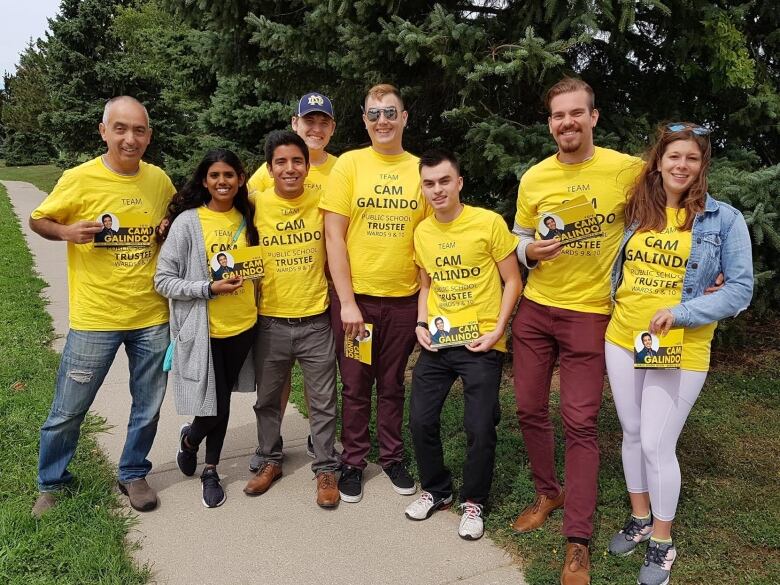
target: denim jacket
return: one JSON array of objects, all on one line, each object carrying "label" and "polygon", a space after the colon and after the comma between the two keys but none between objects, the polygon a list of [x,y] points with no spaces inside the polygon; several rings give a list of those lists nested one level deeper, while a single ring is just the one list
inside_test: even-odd
[{"label": "denim jacket", "polygon": [[[753,270],[751,242],[745,221],[741,213],[730,205],[716,200],[707,193],[704,211],[698,213],[693,222],[691,251],[686,268],[682,288],[682,296],[680,304],[670,308],[674,317],[674,327],[697,327],[736,315],[747,308],[752,297],[753,285]],[[625,246],[636,231],[637,223],[627,227],[612,270],[612,286],[611,293],[613,304],[619,286],[622,280]],[[725,283],[716,293],[704,295],[705,288],[713,285],[719,273],[723,273]]]}]

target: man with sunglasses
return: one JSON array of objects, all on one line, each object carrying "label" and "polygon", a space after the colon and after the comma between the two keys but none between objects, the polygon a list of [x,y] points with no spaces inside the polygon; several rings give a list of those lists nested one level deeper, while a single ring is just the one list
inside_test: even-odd
[{"label": "man with sunglasses", "polygon": [[344,346],[344,334],[352,339],[365,330],[364,323],[373,324],[372,364],[364,364],[339,352],[339,365],[343,386],[342,458],[343,466],[338,488],[343,502],[356,503],[362,498],[362,476],[370,446],[369,426],[373,384],[377,386],[377,412],[376,423],[379,446],[379,461],[397,493],[408,495],[416,493],[416,487],[403,462],[402,423],[403,419],[405,366],[416,341],[415,329],[419,286],[413,256],[413,230],[430,212],[421,191],[417,157],[403,150],[402,138],[408,116],[398,89],[388,83],[371,87],[365,99],[363,120],[372,146],[343,154],[334,167],[320,205],[324,215],[328,261],[336,292],[331,303],[332,326],[339,348]]},{"label": "man with sunglasses", "polygon": [[[597,498],[599,457],[597,422],[604,381],[604,334],[610,316],[610,269],[623,235],[625,197],[643,164],[638,158],[594,146],[592,133],[599,117],[592,88],[582,80],[565,78],[547,90],[548,126],[559,152],[527,170],[520,183],[514,232],[522,237],[516,254],[530,270],[523,298],[513,322],[514,376],[517,412],[527,449],[536,491],[536,500],[519,515],[512,526],[516,532],[527,533],[540,527],[553,510],[564,507],[563,533],[567,538],[566,556],[561,578],[562,585],[584,585],[590,582],[589,547]],[[565,247],[556,239],[534,239],[539,219],[556,206],[582,193],[593,203],[605,237],[579,242]],[[565,494],[555,472],[553,427],[549,415],[550,383],[556,359],[560,362],[560,406],[566,438],[565,463]]]}]

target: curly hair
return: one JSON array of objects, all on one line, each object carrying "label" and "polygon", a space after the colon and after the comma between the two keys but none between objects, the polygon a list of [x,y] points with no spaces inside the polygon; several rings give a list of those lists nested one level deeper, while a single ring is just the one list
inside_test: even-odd
[{"label": "curly hair", "polygon": [[666,198],[660,168],[661,160],[668,146],[677,140],[693,140],[698,146],[701,152],[702,162],[699,174],[681,200],[681,208],[685,213],[685,219],[680,229],[687,231],[691,230],[694,219],[697,213],[704,210],[708,184],[707,176],[711,159],[711,145],[708,135],[694,132],[700,126],[686,122],[681,124],[684,128],[673,132],[666,123],[659,126],[655,143],[650,147],[645,157],[646,163],[629,194],[625,210],[626,225],[638,222],[637,231],[663,230],[666,226]]},{"label": "curly hair", "polygon": [[[211,166],[219,161],[231,166],[239,177],[246,178],[245,170],[238,156],[230,150],[218,148],[210,150],[206,153],[196,169],[193,175],[187,182],[173,197],[169,204],[165,219],[168,223],[158,231],[158,240],[164,241],[173,222],[184,210],[197,208],[207,203],[212,199],[208,190],[204,185],[204,181]],[[246,180],[238,189],[233,201],[233,206],[243,215],[246,225],[246,234],[249,246],[259,245],[259,235],[254,222],[254,206],[249,199]]]}]

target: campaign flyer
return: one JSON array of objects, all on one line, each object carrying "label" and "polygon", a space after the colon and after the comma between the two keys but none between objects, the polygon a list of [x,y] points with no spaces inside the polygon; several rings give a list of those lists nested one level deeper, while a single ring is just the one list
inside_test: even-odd
[{"label": "campaign flyer", "polygon": [[664,337],[659,337],[647,331],[633,331],[634,345],[634,367],[641,369],[678,369],[681,367],[684,328],[671,329]]},{"label": "campaign flyer", "polygon": [[138,248],[149,247],[154,243],[156,226],[151,224],[148,214],[138,213],[126,213],[118,214],[110,212],[103,212],[95,219],[103,225],[103,229],[94,235],[93,246],[102,248],[117,247],[134,247]]},{"label": "campaign flyer", "polygon": [[538,216],[537,230],[541,240],[558,239],[564,246],[580,241],[603,236],[603,232],[592,203],[585,196],[580,195],[565,203],[555,207],[543,213]]},{"label": "campaign flyer", "polygon": [[209,261],[210,274],[212,281],[242,277],[246,279],[256,279],[264,277],[264,268],[261,250],[261,246],[250,246],[250,247],[221,251],[214,254]]},{"label": "campaign flyer", "polygon": [[445,314],[434,315],[430,318],[428,326],[432,341],[431,349],[460,346],[470,343],[480,336],[478,320],[476,310],[472,308],[466,308]]},{"label": "campaign flyer", "polygon": [[355,359],[364,364],[371,365],[373,330],[373,325],[368,323],[364,323],[364,328],[362,333],[356,337],[349,337],[345,335],[344,346],[344,355],[348,358]]}]

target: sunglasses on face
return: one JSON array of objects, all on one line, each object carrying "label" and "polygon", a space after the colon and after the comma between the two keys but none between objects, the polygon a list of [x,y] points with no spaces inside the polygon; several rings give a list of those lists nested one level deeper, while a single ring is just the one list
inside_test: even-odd
[{"label": "sunglasses on face", "polygon": [[381,117],[382,113],[388,121],[392,121],[397,119],[398,115],[398,111],[395,106],[391,106],[384,108],[370,108],[367,110],[365,112],[366,117],[369,122],[376,122]]},{"label": "sunglasses on face", "polygon": [[711,133],[710,129],[702,126],[697,126],[689,125],[682,123],[671,123],[666,126],[667,129],[672,132],[679,132],[685,130],[689,130],[695,134],[699,136],[707,136]]}]

